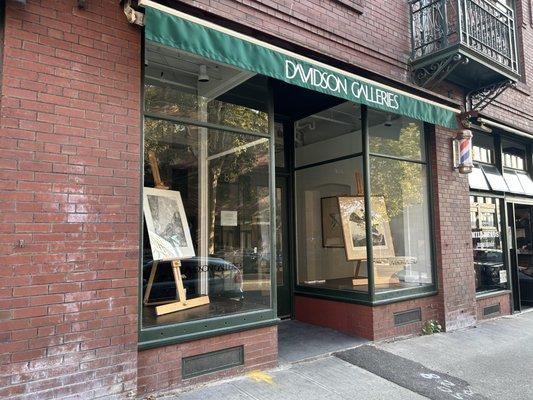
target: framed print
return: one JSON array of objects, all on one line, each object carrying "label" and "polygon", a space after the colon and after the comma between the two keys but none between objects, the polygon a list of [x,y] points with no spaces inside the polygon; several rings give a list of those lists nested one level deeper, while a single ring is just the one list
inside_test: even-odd
[{"label": "framed print", "polygon": [[323,247],[329,247],[340,248],[344,247],[344,242],[340,217],[338,198],[336,197],[326,197],[321,199],[321,207],[322,229],[322,243]]},{"label": "framed print", "polygon": [[166,190],[144,187],[143,196],[143,210],[146,222],[153,260],[172,260],[193,257],[195,254],[187,220],[180,193],[177,191]]},{"label": "framed print", "polygon": [[[344,245],[346,253],[346,257],[348,261],[357,260],[363,260],[367,259],[366,246],[365,211],[364,200],[364,196],[343,196],[338,198],[338,203],[342,228]],[[374,250],[379,251],[380,258],[395,257],[389,222],[388,219],[385,202],[383,197],[371,197],[372,211],[372,242]]]}]

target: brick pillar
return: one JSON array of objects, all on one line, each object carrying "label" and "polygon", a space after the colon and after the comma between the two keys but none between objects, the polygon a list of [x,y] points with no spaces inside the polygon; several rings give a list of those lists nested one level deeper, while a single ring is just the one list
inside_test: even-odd
[{"label": "brick pillar", "polygon": [[0,398],[20,399],[77,398],[124,398],[136,389],[137,353],[137,299],[139,238],[140,126],[140,30],[128,24],[116,0],[89,0],[87,10],[78,10],[76,0],[28,0],[26,7],[7,1],[2,81],[0,152]]},{"label": "brick pillar", "polygon": [[436,211],[436,223],[437,267],[439,283],[439,291],[444,305],[442,318],[447,331],[474,325],[476,321],[475,282],[471,233],[469,201],[469,188],[467,175],[460,174],[453,170],[452,139],[457,131],[436,127],[431,157],[432,161],[433,182]]}]

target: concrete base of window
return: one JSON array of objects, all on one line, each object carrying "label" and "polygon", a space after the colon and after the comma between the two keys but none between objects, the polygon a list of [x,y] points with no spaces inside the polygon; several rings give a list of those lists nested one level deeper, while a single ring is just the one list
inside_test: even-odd
[{"label": "concrete base of window", "polygon": [[[277,326],[266,327],[188,342],[145,350],[138,352],[138,397],[142,397],[152,393],[165,392],[225,377],[241,374],[254,369],[265,369],[275,367],[278,359],[277,334]],[[183,358],[194,356],[226,349],[235,348],[243,345],[244,353],[244,364],[183,380],[182,363]]]}]

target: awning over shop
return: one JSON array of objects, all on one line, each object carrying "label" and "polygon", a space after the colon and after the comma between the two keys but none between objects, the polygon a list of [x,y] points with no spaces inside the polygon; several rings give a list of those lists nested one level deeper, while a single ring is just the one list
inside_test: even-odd
[{"label": "awning over shop", "polygon": [[281,80],[288,83],[373,107],[387,112],[391,112],[450,128],[457,128],[456,115],[460,110],[446,106],[339,69],[258,40],[223,27],[186,14],[149,0],[141,0],[140,5],[146,8],[145,19],[145,38],[150,41],[204,57],[208,59]]}]

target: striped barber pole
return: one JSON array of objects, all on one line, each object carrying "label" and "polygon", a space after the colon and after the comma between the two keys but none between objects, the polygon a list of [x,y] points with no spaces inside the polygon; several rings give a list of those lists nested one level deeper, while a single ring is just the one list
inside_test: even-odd
[{"label": "striped barber pole", "polygon": [[471,131],[466,129],[459,132],[456,137],[454,141],[455,141],[456,159],[455,168],[458,169],[460,173],[470,173],[472,169],[473,164],[472,153],[472,139],[473,135]]}]

